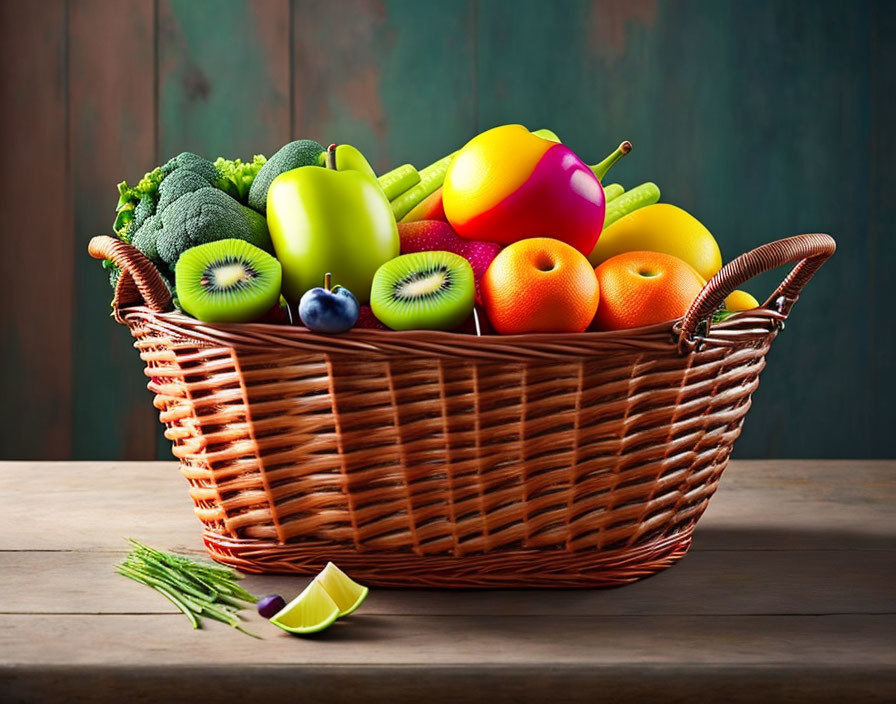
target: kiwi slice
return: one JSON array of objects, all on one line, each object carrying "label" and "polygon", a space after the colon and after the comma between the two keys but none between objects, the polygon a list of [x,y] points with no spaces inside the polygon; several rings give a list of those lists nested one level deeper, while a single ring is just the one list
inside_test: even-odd
[{"label": "kiwi slice", "polygon": [[194,317],[204,322],[248,322],[258,319],[276,304],[280,295],[282,271],[279,261],[263,250],[241,239],[224,239],[187,249],[178,259],[175,269],[175,288],[181,308]]},{"label": "kiwi slice", "polygon": [[456,254],[444,251],[425,251],[400,256],[385,263],[378,269],[373,278],[370,303],[373,313],[382,323],[395,330],[426,329],[450,330],[460,325],[472,312],[474,301],[474,276],[471,266],[467,260]]}]

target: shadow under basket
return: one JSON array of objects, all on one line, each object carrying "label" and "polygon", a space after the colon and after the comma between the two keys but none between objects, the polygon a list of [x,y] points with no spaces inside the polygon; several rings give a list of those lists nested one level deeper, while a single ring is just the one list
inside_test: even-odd
[{"label": "shadow under basket", "polygon": [[[427,331],[398,332],[357,329],[335,337],[316,334],[299,327],[265,324],[206,324],[173,311],[170,294],[154,265],[131,245],[106,236],[91,240],[90,255],[113,260],[122,270],[113,303],[115,318],[129,327],[145,366],[151,390],[204,529],[204,543],[213,559],[248,572],[315,573],[330,559],[359,581],[379,586],[498,587],[591,587],[624,585],[674,564],[687,551],[695,525],[717,487],[757,385],[770,346],[805,284],[836,248],[832,237],[809,233],[764,245],[727,264],[705,287],[681,320],[620,332],[486,336]],[[757,274],[789,262],[796,265],[764,305],[711,325],[712,316],[728,294]]]}]

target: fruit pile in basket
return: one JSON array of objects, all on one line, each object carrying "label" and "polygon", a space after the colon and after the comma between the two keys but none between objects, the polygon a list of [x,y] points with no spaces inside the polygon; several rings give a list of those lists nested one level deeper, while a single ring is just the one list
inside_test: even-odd
[{"label": "fruit pile in basket", "polygon": [[[134,187],[120,183],[115,233],[150,259],[168,282],[179,310],[204,322],[293,323],[321,333],[341,333],[355,327],[401,330],[450,330],[507,334],[627,329],[682,317],[703,286],[722,266],[720,250],[712,235],[697,219],[674,205],[659,202],[659,187],[648,182],[627,190],[617,183],[602,185],[609,170],[632,147],[627,141],[596,166],[587,165],[549,130],[530,131],[519,125],[503,125],[479,134],[456,152],[418,171],[408,163],[378,177],[358,149],[346,144],[323,146],[309,139],[288,143],[269,159],[209,161],[186,151],[146,175]],[[753,296],[739,290],[726,299],[723,313],[757,307]],[[120,272],[107,260],[114,286]]]}]

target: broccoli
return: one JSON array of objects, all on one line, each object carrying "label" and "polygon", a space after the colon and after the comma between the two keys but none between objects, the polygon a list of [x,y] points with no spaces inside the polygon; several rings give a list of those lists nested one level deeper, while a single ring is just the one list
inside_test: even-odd
[{"label": "broccoli", "polygon": [[134,209],[132,222],[127,228],[133,242],[133,234],[136,233],[146,220],[154,214],[156,210],[156,199],[152,197],[143,197],[139,202]]},{"label": "broccoli", "polygon": [[195,173],[204,178],[210,184],[215,184],[219,178],[219,174],[217,169],[212,162],[202,157],[190,152],[183,152],[172,158],[161,167],[162,178],[165,179],[169,176],[176,170],[184,169]]},{"label": "broccoli", "polygon": [[[166,264],[173,265],[184,248],[178,243],[211,241],[227,237],[243,238],[272,252],[272,248],[264,218],[239,203],[247,200],[251,184],[267,159],[257,154],[251,162],[243,163],[240,159],[228,160],[220,157],[213,163],[191,152],[183,152],[147,174],[133,187],[124,182],[118,185],[119,197],[113,229],[121,240],[131,243],[156,264],[163,275],[169,274]],[[161,216],[184,197],[203,190],[202,198],[188,200],[174,211],[182,214]],[[163,225],[166,231],[164,247],[159,243]],[[160,255],[163,250],[168,258]]]},{"label": "broccoli", "polygon": [[312,140],[303,139],[289,143],[276,152],[260,169],[251,184],[248,195],[248,205],[262,214],[266,214],[266,202],[269,188],[274,179],[282,173],[304,166],[313,165],[321,165],[321,156],[325,150],[320,144]]},{"label": "broccoli", "polygon": [[160,223],[160,218],[156,215],[151,215],[133,235],[131,239],[131,243],[148,258],[159,266],[162,262],[157,249],[157,240]]},{"label": "broccoli", "polygon": [[156,240],[156,247],[159,257],[173,269],[182,252],[197,245],[228,238],[243,239],[271,253],[273,249],[265,218],[216,188],[206,187],[183,195],[163,209],[160,209],[156,217],[162,219]]},{"label": "broccoli", "polygon": [[[116,208],[116,218],[112,229],[125,241],[129,241],[128,234],[133,229],[132,222],[138,216],[137,209],[140,203],[145,199],[149,199],[154,203],[161,183],[164,177],[159,167],[148,173],[134,186],[130,187],[125,180],[118,184],[119,198]],[[139,214],[143,220],[148,215],[145,211],[146,206]]]},{"label": "broccoli", "polygon": [[214,163],[219,175],[219,179],[214,185],[224,191],[244,204],[247,202],[250,187],[259,171],[266,162],[264,155],[254,155],[252,162],[244,163],[239,159],[229,160],[219,157]]},{"label": "broccoli", "polygon": [[162,211],[181,196],[209,186],[215,185],[196,172],[185,169],[177,169],[164,179],[160,187],[157,207],[157,211]]}]

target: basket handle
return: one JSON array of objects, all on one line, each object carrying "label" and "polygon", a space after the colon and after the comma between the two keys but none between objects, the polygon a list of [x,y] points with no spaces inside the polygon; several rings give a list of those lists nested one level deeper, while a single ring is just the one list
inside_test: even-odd
[{"label": "basket handle", "polygon": [[91,239],[88,245],[88,253],[95,259],[110,259],[123,271],[115,290],[112,303],[117,319],[119,310],[125,306],[142,303],[155,312],[165,312],[172,309],[171,293],[154,263],[132,245],[110,236],[96,236]]},{"label": "basket handle", "polygon": [[695,349],[695,335],[701,326],[705,326],[705,334],[709,332],[710,317],[722,303],[726,297],[748,280],[759,274],[788,263],[797,263],[794,267],[761,307],[778,312],[786,317],[799,296],[802,289],[827,259],[834,253],[836,246],[834,239],[826,234],[804,234],[768,243],[742,255],[722,267],[703,288],[691,305],[681,323],[679,337],[679,350],[684,351]]}]

